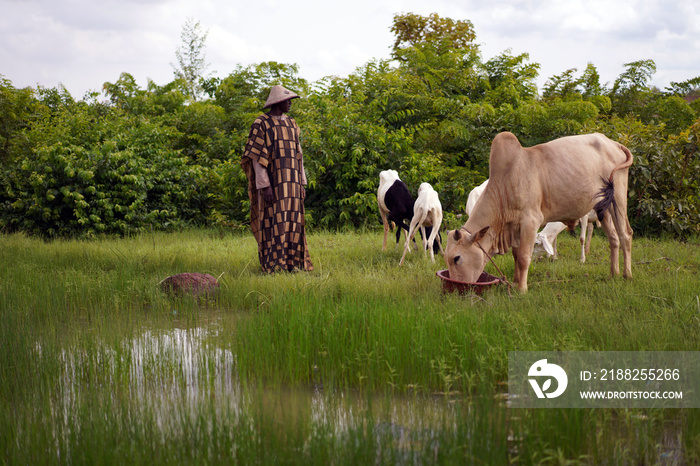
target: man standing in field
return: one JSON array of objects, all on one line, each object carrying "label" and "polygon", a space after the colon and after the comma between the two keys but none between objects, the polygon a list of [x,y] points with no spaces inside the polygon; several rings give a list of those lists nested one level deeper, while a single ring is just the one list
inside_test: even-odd
[{"label": "man standing in field", "polygon": [[303,163],[303,157],[299,140],[300,130],[295,120],[286,115],[291,109],[292,99],[300,97],[280,85],[273,86],[263,108],[271,108],[268,112],[260,116],[253,122],[242,160],[242,165],[248,179],[248,192],[251,203],[251,228],[258,245],[259,261],[264,272],[273,273],[279,270],[296,271],[313,269],[307,246],[305,227],[304,206],[306,178]]}]

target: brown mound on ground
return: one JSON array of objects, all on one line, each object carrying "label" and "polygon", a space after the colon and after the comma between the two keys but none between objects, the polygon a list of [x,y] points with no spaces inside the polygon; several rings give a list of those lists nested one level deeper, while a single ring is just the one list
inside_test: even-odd
[{"label": "brown mound on ground", "polygon": [[215,277],[208,274],[198,273],[180,273],[166,278],[159,284],[162,291],[180,295],[188,293],[198,296],[202,294],[209,295],[215,294],[219,288],[219,284]]}]

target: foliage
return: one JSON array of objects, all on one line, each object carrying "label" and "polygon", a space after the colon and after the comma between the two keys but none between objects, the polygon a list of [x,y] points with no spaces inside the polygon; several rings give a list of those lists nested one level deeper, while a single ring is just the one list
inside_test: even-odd
[{"label": "foliage", "polygon": [[550,77],[545,84],[542,93],[543,100],[547,100],[554,97],[558,97],[564,99],[572,99],[584,98],[589,99],[602,96],[605,90],[600,83],[600,77],[595,66],[589,62],[585,71],[579,78],[575,78],[574,73],[578,70],[574,68],[567,70],[560,75]]},{"label": "foliage", "polygon": [[610,92],[613,113],[623,117],[629,114],[639,117],[641,112],[653,97],[653,93],[648,84],[651,78],[656,71],[656,66],[653,60],[640,60],[623,65],[628,68],[615,82]]},{"label": "foliage", "polygon": [[[191,222],[202,223],[211,194],[206,184],[205,172],[200,165],[187,165],[187,160],[171,147],[178,133],[173,129],[137,119],[110,115],[90,127],[83,127],[84,119],[63,120],[64,126],[60,128],[62,137],[54,135],[56,142],[50,144],[42,142],[32,156],[12,165],[14,176],[7,178],[0,193],[0,226],[10,231],[18,230],[46,237],[66,236],[91,237],[101,233],[125,235],[147,229],[165,229]],[[36,125],[39,132],[46,126]]]},{"label": "foliage", "polygon": [[[700,225],[698,124],[700,115],[700,76],[672,84],[663,92],[649,86],[657,65],[651,60],[631,61],[609,90],[601,82],[595,65],[589,62],[581,75],[574,67],[548,79],[540,93],[536,85],[540,64],[530,62],[528,53],[513,55],[510,49],[488,59],[481,58],[472,22],[410,13],[396,15],[391,29],[395,36],[391,61],[372,60],[346,77],[327,77],[311,84],[299,76],[298,65],[272,62],[238,66],[224,78],[203,76],[205,33],[190,19],[183,29],[183,46],[177,50],[181,75],[162,86],[151,81],[142,89],[128,72],[103,85],[103,92],[76,102],[64,88],[15,89],[5,77],[0,79],[0,223],[5,230],[20,230],[47,236],[92,236],[101,232],[127,234],[146,228],[163,229],[190,223],[235,226],[245,225],[249,217],[246,180],[239,163],[252,121],[260,114],[271,85],[281,84],[303,97],[294,101],[291,113],[301,127],[307,177],[307,225],[326,228],[350,228],[377,225],[376,195],[379,171],[395,168],[414,194],[422,181],[430,182],[438,190],[446,215],[461,215],[469,191],[487,177],[491,141],[500,131],[512,131],[526,147],[563,136],[599,131],[628,146],[636,157],[630,172],[629,212],[636,234],[692,235]],[[116,204],[131,211],[115,211]]]},{"label": "foliage", "polygon": [[427,17],[411,13],[395,15],[391,30],[396,36],[392,54],[394,58],[401,60],[405,48],[414,47],[423,45],[431,47],[440,53],[447,53],[452,49],[462,50],[474,47],[473,42],[476,37],[473,24],[469,20],[455,21],[449,18],[442,18],[435,13]]},{"label": "foliage", "polygon": [[665,233],[681,237],[687,237],[700,232],[700,198],[700,182],[698,175],[700,168],[699,148],[700,128],[700,119],[680,134],[665,140],[657,138],[658,128],[653,125],[646,125],[628,116],[624,118],[615,117],[598,127],[601,131],[629,148],[634,156],[634,163],[630,169],[628,198],[629,196],[628,213],[633,230],[647,234]]},{"label": "foliage", "polygon": [[647,106],[643,121],[657,124],[663,135],[676,135],[691,127],[696,119],[698,114],[692,108],[682,97],[675,95],[670,96],[659,96]]},{"label": "foliage", "polygon": [[182,135],[175,147],[181,150],[183,155],[194,161],[226,160],[231,149],[230,139],[224,134],[227,117],[223,108],[210,102],[195,102],[181,109],[175,122],[175,126]]},{"label": "foliage", "polygon": [[31,114],[31,105],[33,101],[34,93],[31,89],[27,88],[23,89],[15,89],[10,81],[0,74],[0,163],[6,163],[12,154],[24,151],[15,147],[22,144],[21,130],[27,125],[27,121]]},{"label": "foliage", "polygon": [[537,101],[523,107],[518,114],[518,118],[521,143],[528,146],[539,144],[555,138],[582,133],[584,126],[594,121],[600,112],[592,102],[578,99],[563,100],[555,97],[547,104]]},{"label": "foliage", "polygon": [[484,99],[495,106],[508,105],[517,108],[520,104],[536,97],[537,89],[535,81],[538,75],[539,64],[533,63],[526,63],[530,56],[526,52],[517,56],[512,56],[509,49],[500,55],[489,60],[483,65],[488,75],[490,90]]},{"label": "foliage", "polygon": [[334,98],[311,96],[310,103],[316,112],[308,113],[308,107],[302,107],[300,118],[304,124],[303,145],[310,182],[307,194],[307,212],[312,222],[325,227],[346,225],[357,226],[372,224],[377,215],[376,204],[376,191],[379,172],[385,169],[394,168],[401,171],[404,181],[416,183],[420,176],[428,176],[432,171],[430,160],[419,157],[413,148],[413,129],[396,129],[372,123],[366,112],[372,112],[379,118],[385,117],[390,119],[392,115],[384,106],[363,99],[365,106],[353,100],[363,95],[360,90],[351,88],[351,98],[344,98],[340,95],[345,90],[336,82],[330,84],[328,91]]}]

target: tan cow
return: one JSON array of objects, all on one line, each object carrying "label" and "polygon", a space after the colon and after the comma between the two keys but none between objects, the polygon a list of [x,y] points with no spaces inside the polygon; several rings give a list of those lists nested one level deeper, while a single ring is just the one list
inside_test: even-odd
[{"label": "tan cow", "polygon": [[548,222],[560,221],[571,226],[594,207],[608,236],[611,253],[611,275],[619,274],[619,250],[621,242],[624,259],[624,277],[631,278],[631,251],[632,231],[627,216],[628,168],[632,165],[633,157],[627,148],[601,134],[594,134],[565,137],[529,148],[523,148],[513,133],[503,132],[495,137],[491,145],[489,182],[464,226],[448,233],[445,258],[451,279],[475,283],[491,256],[506,253],[512,248],[515,264],[514,282],[521,291],[526,291],[528,271],[537,231]]}]

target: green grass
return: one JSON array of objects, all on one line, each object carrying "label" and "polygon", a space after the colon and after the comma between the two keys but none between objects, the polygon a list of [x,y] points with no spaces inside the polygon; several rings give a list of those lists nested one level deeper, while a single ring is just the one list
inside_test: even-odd
[{"label": "green grass", "polygon": [[[123,239],[45,242],[20,235],[0,236],[0,464],[216,463],[267,464],[453,463],[584,464],[694,464],[700,461],[700,420],[696,410],[513,410],[499,397],[506,389],[508,351],[552,350],[569,351],[700,351],[700,247],[697,242],[636,238],[633,244],[634,280],[610,279],[607,240],[596,234],[586,264],[578,263],[578,238],[559,237],[559,261],[541,260],[531,266],[527,295],[499,286],[479,297],[444,295],[435,272],[446,267],[440,254],[435,265],[414,250],[400,268],[401,247],[381,251],[381,232],[312,234],[308,239],[315,270],[309,273],[262,275],[253,236],[201,230],[170,234],[154,233]],[[175,298],[164,295],[157,286],[167,276],[182,272],[206,272],[220,279],[221,291],[211,299]],[[511,280],[514,263],[510,255],[496,258],[500,268]]]}]

